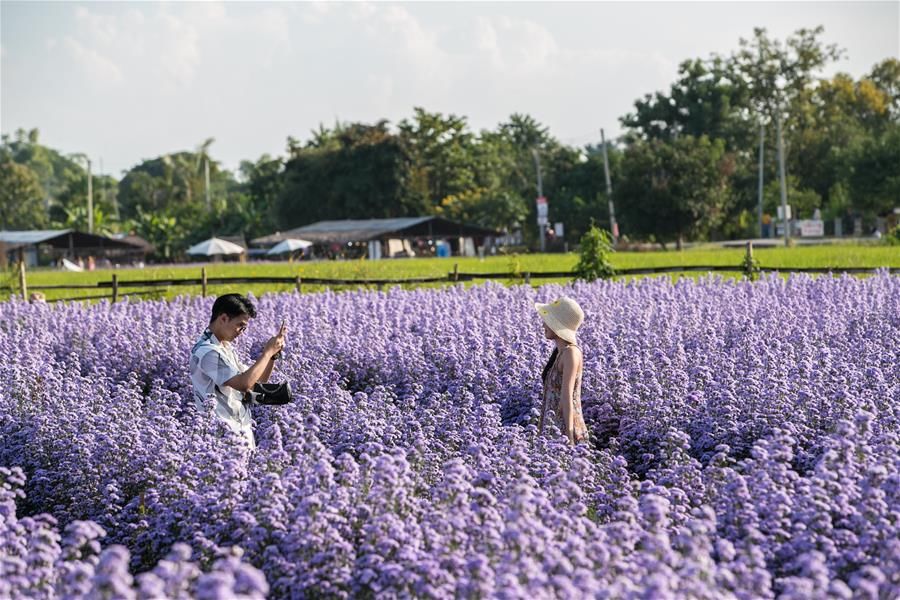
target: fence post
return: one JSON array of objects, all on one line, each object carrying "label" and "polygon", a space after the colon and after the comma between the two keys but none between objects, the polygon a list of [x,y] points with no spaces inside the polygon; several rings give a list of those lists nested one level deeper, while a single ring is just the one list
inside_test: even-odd
[{"label": "fence post", "polygon": [[114,273],[112,276],[112,303],[117,302],[118,298],[119,291],[118,287],[118,276]]},{"label": "fence post", "polygon": [[201,267],[201,277],[202,297],[205,297],[207,294],[207,274],[206,267]]},{"label": "fence post", "polygon": [[529,272],[527,272],[524,274],[525,282],[528,285],[532,284],[531,283],[531,273]]},{"label": "fence post", "polygon": [[26,273],[26,269],[24,259],[20,259],[19,264],[19,278],[20,288],[22,292],[22,296],[24,301],[28,301],[27,286]]},{"label": "fence post", "polygon": [[298,293],[302,293],[302,280],[300,275],[297,275],[295,283],[296,289]]},{"label": "fence post", "polygon": [[459,270],[458,263],[454,263],[453,272],[453,281],[458,283],[459,279]]}]

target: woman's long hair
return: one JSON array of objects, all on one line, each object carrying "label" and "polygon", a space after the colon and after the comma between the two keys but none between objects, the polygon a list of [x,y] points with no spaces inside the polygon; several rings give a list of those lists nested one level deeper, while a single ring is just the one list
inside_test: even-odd
[{"label": "woman's long hair", "polygon": [[558,354],[558,348],[554,348],[548,360],[543,369],[542,373],[541,382],[545,381],[548,374],[551,369],[552,368]]}]

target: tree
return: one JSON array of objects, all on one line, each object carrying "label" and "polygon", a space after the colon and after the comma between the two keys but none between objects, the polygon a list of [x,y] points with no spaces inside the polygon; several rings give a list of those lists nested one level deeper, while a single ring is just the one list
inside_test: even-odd
[{"label": "tree", "polygon": [[626,149],[623,159],[621,179],[615,191],[616,205],[628,234],[651,236],[663,245],[672,240],[677,242],[680,250],[684,237],[702,237],[720,224],[726,213],[731,199],[729,179],[733,172],[733,162],[725,151],[723,141],[704,137],[683,136],[673,141],[654,140],[649,142],[638,141]]},{"label": "tree", "polygon": [[276,205],[276,218],[282,230],[325,219],[401,217],[420,214],[417,195],[409,193],[408,182],[410,159],[402,139],[389,131],[388,122],[384,120],[372,125],[357,123],[342,126],[340,131],[335,132],[336,144],[323,149],[312,147],[294,147],[292,156],[284,165],[284,183]]},{"label": "tree", "polygon": [[853,161],[867,139],[881,135],[891,124],[890,97],[869,79],[855,81],[847,74],[838,74],[830,79],[824,79],[798,96],[794,103],[795,111],[794,126],[788,135],[787,142],[791,150],[788,156],[788,172],[799,177],[800,187],[809,188],[831,205],[829,194],[839,185],[846,185],[851,177]]},{"label": "tree", "polygon": [[885,214],[900,205],[900,154],[900,124],[896,124],[880,136],[867,138],[853,157],[852,174],[849,179],[852,205],[861,215],[870,219],[876,215]]},{"label": "tree", "polygon": [[815,74],[830,63],[840,59],[845,52],[834,44],[826,45],[819,39],[825,29],[820,26],[813,29],[799,29],[783,43],[769,38],[764,28],[755,28],[753,39],[740,39],[740,50],[730,58],[730,68],[742,77],[747,87],[750,102],[756,117],[767,123],[773,123],[777,112],[791,109],[793,102],[807,90],[815,80]]},{"label": "tree", "polygon": [[592,281],[600,278],[607,279],[615,275],[615,270],[610,261],[610,257],[614,250],[610,233],[592,224],[580,241],[579,250],[579,261],[576,265],[574,271],[577,278],[587,281]]},{"label": "tree", "polygon": [[551,136],[547,128],[528,115],[512,114],[508,120],[498,126],[496,132],[482,133],[481,142],[492,144],[498,153],[506,157],[497,186],[526,206],[528,213],[523,224],[526,240],[533,243],[537,238],[536,214],[537,180],[534,152],[537,152],[541,167],[543,183],[543,194],[548,199],[550,220],[559,220],[568,212],[564,205],[574,200],[574,195],[566,187],[566,175],[582,161],[584,155],[578,150],[564,146]]},{"label": "tree", "polygon": [[671,140],[681,135],[706,136],[725,140],[727,149],[744,151],[753,146],[755,127],[747,118],[750,105],[749,86],[729,62],[719,57],[704,60],[700,59],[685,60],[679,67],[677,81],[671,85],[668,95],[659,91],[654,95],[647,94],[642,100],[635,101],[635,111],[620,119],[621,123],[635,134],[645,140],[654,139]]},{"label": "tree", "polygon": [[502,190],[482,188],[474,188],[458,194],[445,197],[439,206],[435,207],[434,214],[459,222],[476,224],[498,230],[510,230],[514,225],[523,221],[527,215],[528,210],[521,199]]},{"label": "tree", "polygon": [[243,181],[240,189],[248,198],[247,212],[249,221],[247,231],[248,236],[252,238],[264,234],[273,228],[275,223],[275,213],[279,197],[284,187],[284,162],[279,158],[273,158],[266,154],[255,162],[243,161],[240,166],[240,171]]},{"label": "tree", "polygon": [[889,58],[875,65],[867,78],[880,90],[889,98],[891,115],[895,120],[900,118],[900,61],[896,58]]},{"label": "tree", "polygon": [[405,119],[398,124],[399,134],[404,144],[410,160],[408,179],[408,196],[429,212],[449,196],[466,192],[476,187],[476,179],[472,156],[474,137],[468,130],[466,119],[452,114],[445,116],[440,113],[431,113],[420,107],[415,107],[413,121]]},{"label": "tree", "polygon": [[135,218],[128,221],[129,229],[145,239],[155,247],[157,253],[167,260],[174,255],[174,249],[183,244],[187,233],[185,227],[181,225],[176,217],[163,215],[152,212],[146,212],[138,205]]},{"label": "tree", "polygon": [[44,210],[48,213],[56,203],[57,198],[64,193],[72,179],[85,172],[84,168],[69,157],[39,143],[39,129],[24,130],[19,128],[13,137],[4,134],[0,146],[0,162],[11,161],[26,166],[35,173],[45,194],[43,201]]},{"label": "tree", "polygon": [[36,174],[26,166],[8,160],[0,163],[0,229],[20,229],[24,230],[39,229],[45,226],[47,221],[43,204],[44,192]]}]

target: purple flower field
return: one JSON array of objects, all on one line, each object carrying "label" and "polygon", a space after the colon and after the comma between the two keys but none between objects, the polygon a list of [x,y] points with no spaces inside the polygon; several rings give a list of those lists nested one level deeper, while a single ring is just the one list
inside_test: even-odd
[{"label": "purple flower field", "polygon": [[[900,279],[883,273],[866,279],[798,276],[757,282],[652,280],[509,288],[494,284],[467,289],[269,295],[257,300],[260,315],[235,345],[249,359],[287,318],[288,344],[274,380],[290,379],[296,400],[285,407],[254,407],[259,447],[251,456],[223,426],[193,408],[187,362],[190,347],[205,325],[213,298],[55,306],[12,302],[0,306],[0,598],[262,598],[426,597],[435,598],[899,598],[900,594]],[[579,336],[585,357],[583,400],[592,444],[569,448],[559,434],[536,436],[540,370],[551,350],[531,303],[553,299],[563,292],[577,299],[588,316]]]}]

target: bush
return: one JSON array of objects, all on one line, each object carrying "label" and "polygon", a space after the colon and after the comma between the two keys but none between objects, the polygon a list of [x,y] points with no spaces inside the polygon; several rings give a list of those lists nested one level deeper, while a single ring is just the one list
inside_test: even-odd
[{"label": "bush", "polygon": [[602,278],[607,279],[615,276],[615,270],[610,261],[610,257],[614,250],[612,246],[612,238],[608,232],[593,225],[580,239],[580,258],[574,270],[577,279],[591,281]]}]

